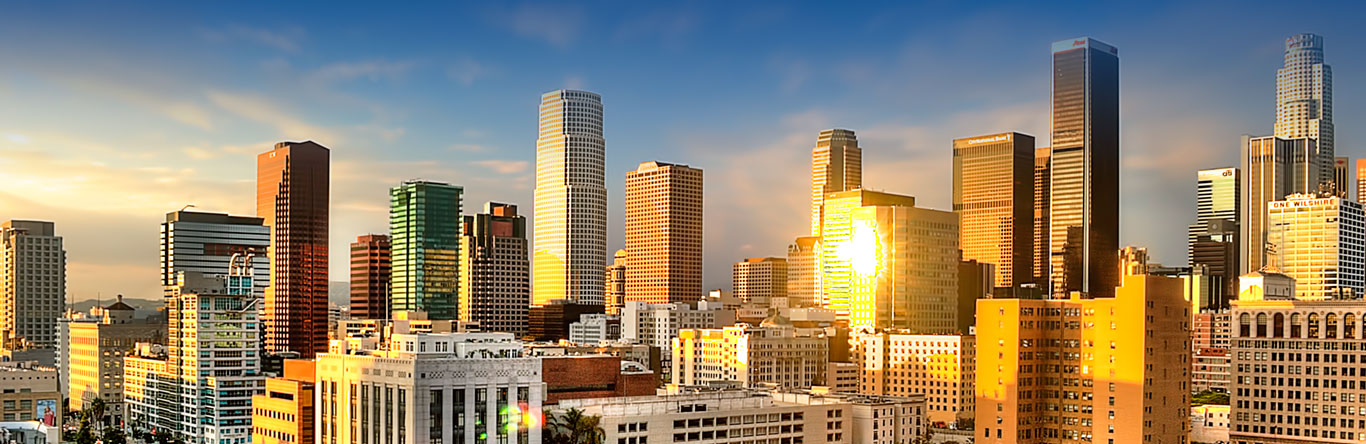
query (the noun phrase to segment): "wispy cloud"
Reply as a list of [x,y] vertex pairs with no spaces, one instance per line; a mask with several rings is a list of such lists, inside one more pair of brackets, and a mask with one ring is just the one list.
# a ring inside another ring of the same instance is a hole
[[222,42],[243,41],[293,53],[300,51],[301,43],[305,36],[304,29],[297,27],[269,28],[255,27],[238,24],[231,24],[219,28],[202,30],[201,35],[207,40],[214,42]]
[[527,170],[530,164],[528,161],[502,160],[483,160],[472,162],[473,165],[493,171],[502,174],[508,174],[519,173]]
[[309,123],[289,111],[282,105],[262,96],[250,93],[238,93],[216,90],[208,92],[207,96],[212,103],[225,110],[245,119],[272,126],[279,134],[280,138],[310,139],[334,142],[336,138],[332,132],[326,129]]
[[448,147],[449,150],[463,152],[481,152],[489,150],[489,147],[483,145],[475,144],[455,144]]
[[325,65],[313,72],[311,76],[315,81],[326,82],[346,81],[363,78],[373,81],[398,78],[406,74],[417,64],[411,61],[392,61],[380,59],[350,62],[338,62]]
[[447,76],[453,80],[465,86],[470,86],[477,80],[493,73],[492,67],[471,58],[465,58],[450,65],[447,70]]
[[771,58],[768,65],[770,70],[774,72],[778,78],[778,84],[781,91],[789,93],[797,91],[811,79],[812,75],[812,70],[808,62],[803,59],[781,56]]
[[491,15],[494,22],[525,38],[540,40],[559,48],[568,48],[578,38],[586,16],[581,8],[566,4],[547,3],[543,4],[533,4],[527,3],[510,10],[493,11]]

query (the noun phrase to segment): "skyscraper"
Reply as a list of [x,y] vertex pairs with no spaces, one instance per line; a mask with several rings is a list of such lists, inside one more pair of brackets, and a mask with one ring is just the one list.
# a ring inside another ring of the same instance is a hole
[[1355,198],[1357,202],[1366,205],[1366,158],[1358,158],[1355,163]]
[[784,258],[766,257],[748,259],[734,263],[732,269],[732,293],[748,308],[787,308],[787,262]]
[[465,216],[460,241],[460,271],[459,320],[478,322],[481,331],[506,332],[524,336],[528,331],[528,309],[530,305],[530,272],[525,217],[518,214],[516,205],[488,202],[481,214]]
[[270,229],[270,282],[264,298],[265,304],[262,320],[266,327],[266,348],[269,353],[294,352],[307,359],[326,350],[328,337],[328,284],[329,165],[330,151],[316,142],[278,142],[272,150],[257,156],[257,214]]
[[168,212],[160,228],[161,252],[161,282],[164,297],[170,297],[177,289],[179,272],[198,272],[212,274],[220,274],[226,271],[235,254],[251,258],[255,296],[262,297],[269,283],[269,260],[267,253],[270,243],[270,229],[261,217],[236,216],[220,213],[185,211]]
[[[1093,297],[1111,297],[1119,282],[1117,258],[1119,229],[1119,61],[1117,48],[1087,37],[1052,43],[1052,128],[1050,228],[1050,271],[1054,295],[1063,295],[1072,291],[1081,291]],[[1067,259],[1070,251],[1075,260]]]
[[1244,135],[1242,139],[1241,171],[1243,175],[1241,187],[1241,220],[1238,224],[1241,236],[1240,249],[1245,253],[1239,256],[1242,263],[1240,269],[1248,272],[1257,271],[1266,265],[1267,210],[1269,203],[1293,194],[1315,193],[1319,189],[1316,140],[1302,137],[1289,139],[1272,136],[1252,137]]
[[640,164],[637,170],[627,173],[625,191],[625,249],[627,253],[627,269],[626,300],[654,303],[689,302],[699,299],[702,294],[703,186],[703,170],[686,166],[653,161]]
[[1044,147],[1035,149],[1034,176],[1034,236],[1033,273],[1034,281],[1041,288],[1046,288],[1049,277],[1050,244],[1049,240],[1050,226],[1049,219],[1051,200],[1051,147]]
[[1351,160],[1347,157],[1335,157],[1334,162],[1333,187],[1338,195],[1348,198],[1355,198],[1351,191],[1351,186],[1353,182],[1351,169],[1349,166]]
[[430,320],[454,320],[458,318],[459,265],[460,229],[463,188],[440,182],[411,180],[391,189],[390,230],[392,249],[391,312],[408,311],[426,312]]
[[1309,138],[1318,141],[1318,163],[1321,183],[1331,183],[1334,176],[1334,128],[1332,114],[1332,74],[1330,66],[1324,63],[1323,37],[1312,34],[1297,34],[1286,39],[1283,68],[1278,69],[1276,93],[1277,112],[1274,135],[1281,138]]
[[602,274],[607,261],[607,195],[605,185],[605,150],[601,96],[589,91],[559,90],[544,94],[541,99],[539,135],[537,140],[536,183],[534,192],[533,243],[533,304],[539,306],[553,300],[566,299],[574,303],[601,305],[604,285]]
[[793,243],[789,245],[787,254],[788,274],[788,286],[787,290],[789,307],[824,307],[824,301],[820,299],[819,281],[816,276],[818,264],[818,249],[820,238],[816,236],[803,236],[795,239]]
[[357,319],[390,319],[389,306],[392,271],[392,250],[389,236],[380,234],[360,235],[350,246],[350,317]]
[[862,152],[854,131],[843,129],[829,129],[820,132],[812,156],[812,193],[811,236],[821,236],[820,230],[823,214],[822,209],[825,197],[831,193],[862,188]]
[[959,217],[959,242],[963,259],[990,263],[996,267],[994,287],[1012,287],[1033,281],[1034,205],[1035,145],[1033,136],[1010,132],[953,140],[953,210]]
[[41,348],[55,348],[57,344],[57,321],[65,307],[66,287],[66,255],[62,237],[55,234],[55,225],[51,221],[11,220],[0,224],[0,274],[0,297],[0,331],[3,335],[0,349],[9,350],[32,347]]
[[1360,299],[1366,282],[1366,223],[1361,204],[1341,198],[1321,195],[1294,194],[1281,201],[1271,202],[1267,217],[1268,232],[1267,243],[1275,246],[1274,253],[1269,258],[1283,273],[1295,279],[1295,298],[1301,300]]
[[1240,195],[1240,176],[1238,168],[1229,167],[1203,170],[1197,171],[1197,183],[1196,222],[1188,226],[1188,262],[1193,263],[1193,249],[1200,236],[1206,235],[1209,222],[1216,220],[1236,221],[1239,215]]
[[1196,222],[1188,226],[1188,263],[1193,267],[1203,266],[1205,271],[1219,280],[1216,305],[1225,308],[1227,299],[1236,297],[1238,277],[1242,275],[1239,236],[1239,223],[1242,185],[1240,172],[1237,168],[1228,167],[1197,171],[1197,213]]

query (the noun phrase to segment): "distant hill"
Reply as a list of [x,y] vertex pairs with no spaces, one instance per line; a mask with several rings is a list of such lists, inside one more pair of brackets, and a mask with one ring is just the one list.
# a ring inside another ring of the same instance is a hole
[[[166,305],[162,299],[143,299],[124,297],[123,302],[135,308],[135,317],[143,317],[155,313]],[[98,305],[102,307],[108,306],[112,304],[117,300],[116,297],[110,297],[97,300],[93,299],[75,302],[71,303],[71,307],[74,311],[81,312],[89,312],[90,309]]]
[[331,281],[329,284],[329,303],[340,306],[348,306],[350,298],[349,293],[349,282]]

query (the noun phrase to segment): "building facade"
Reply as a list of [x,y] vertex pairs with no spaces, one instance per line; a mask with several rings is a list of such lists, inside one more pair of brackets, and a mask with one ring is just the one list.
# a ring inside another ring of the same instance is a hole
[[1267,219],[1268,230],[1267,243],[1275,246],[1275,251],[1269,256],[1280,271],[1295,280],[1295,298],[1303,300],[1346,299],[1361,299],[1366,281],[1366,223],[1361,204],[1338,197],[1321,197],[1313,195],[1295,194],[1269,204]]
[[283,362],[283,374],[279,377],[273,377],[265,380],[265,393],[252,396],[251,400],[252,416],[252,444],[316,444],[315,433],[315,386],[316,374],[314,361],[288,359]]
[[161,281],[163,296],[168,297],[173,293],[181,272],[220,273],[228,268],[234,254],[251,256],[254,273],[255,294],[263,297],[270,282],[270,261],[268,254],[271,240],[269,227],[265,225],[264,218],[182,210],[168,213],[160,228]]
[[1231,362],[1228,353],[1231,346],[1231,312],[1226,309],[1203,311],[1195,314],[1192,332],[1192,392],[1214,391],[1228,393],[1231,384]]
[[278,142],[273,149],[258,155],[256,213],[270,229],[269,266],[270,283],[265,294],[262,321],[266,327],[266,350],[272,353],[294,352],[307,358],[326,350],[328,338],[327,326],[328,295],[330,151],[316,142]]
[[795,239],[793,243],[789,245],[787,255],[787,284],[788,306],[793,307],[825,307],[825,302],[821,295],[820,281],[817,275],[819,260],[818,254],[820,238],[815,236],[803,236]]
[[1310,138],[1318,141],[1318,149],[1319,183],[1334,185],[1334,135],[1331,67],[1325,63],[1323,37],[1312,34],[1298,34],[1285,39],[1284,66],[1277,70],[1276,100],[1277,108],[1274,136],[1284,138]]
[[620,313],[626,303],[626,281],[627,257],[625,249],[619,249],[614,254],[612,264],[606,268],[604,287],[605,313],[615,315]]
[[1049,234],[1051,227],[1049,219],[1051,200],[1051,147],[1044,147],[1035,149],[1034,176],[1034,250],[1033,259],[1034,269],[1033,273],[1035,283],[1040,287],[1047,287],[1049,276],[1050,247]]
[[531,301],[530,286],[530,272],[525,217],[518,214],[516,205],[489,202],[485,204],[484,213],[464,217],[463,233],[460,239],[460,269],[459,320],[467,322],[478,322],[481,331],[506,332],[524,336],[528,331],[528,312]]
[[1267,235],[1269,229],[1266,218],[1270,204],[1293,194],[1317,193],[1318,189],[1319,175],[1317,140],[1307,138],[1288,139],[1272,136],[1254,137],[1242,136],[1242,170],[1245,174],[1241,196],[1243,203],[1241,207],[1242,215],[1239,226],[1242,239],[1240,249],[1245,252],[1244,259],[1246,263],[1241,268],[1249,272],[1257,271],[1268,266]]
[[1012,132],[957,139],[953,140],[953,210],[959,217],[959,243],[963,259],[993,264],[996,268],[994,287],[1012,287],[1033,281],[1034,267],[1033,260],[1035,140],[1033,136]]
[[733,264],[732,271],[732,294],[739,299],[746,308],[788,308],[787,292],[788,286],[787,260],[783,258],[769,257],[765,258],[750,258]]
[[829,129],[820,132],[812,156],[812,191],[811,236],[820,236],[824,218],[823,209],[824,202],[828,194],[862,188],[862,150],[859,146],[856,134],[852,130],[840,129]]
[[96,399],[101,399],[106,406],[106,418],[99,419],[115,425],[122,424],[124,417],[124,358],[134,350],[137,343],[165,343],[167,329],[166,323],[135,319],[135,308],[123,303],[121,295],[118,301],[104,308],[98,320],[94,322],[70,322],[66,324],[68,340],[63,346],[63,372],[68,380],[67,385],[68,408],[72,411],[84,410]]
[[607,194],[605,186],[605,147],[601,96],[586,91],[558,90],[541,96],[533,212],[533,303],[539,306],[558,299],[566,299],[575,303],[602,305],[603,285],[601,274],[607,264]]
[[0,349],[13,350],[34,348],[45,349],[57,347],[57,321],[65,307],[66,291],[66,254],[62,237],[56,235],[53,222],[21,220],[9,220],[0,225],[0,274],[0,292],[0,335]]
[[1226,307],[1228,300],[1235,297],[1237,288],[1237,277],[1243,274],[1239,240],[1240,236],[1239,221],[1241,214],[1241,172],[1235,167],[1201,170],[1197,172],[1197,221],[1188,227],[1188,262],[1191,267],[1204,266],[1211,274],[1223,282],[1216,297],[1220,307]]
[[651,346],[661,351],[661,375],[667,380],[671,380],[673,372],[672,355],[672,341],[685,329],[717,329],[734,324],[736,320],[736,310],[724,308],[723,303],[708,301],[701,301],[694,303],[651,304],[637,301],[628,301],[621,314],[622,330],[622,340]]
[[653,161],[640,164],[637,170],[627,173],[625,191],[625,248],[627,256],[626,300],[655,303],[686,302],[698,300],[702,294],[703,178],[703,170],[686,166]]
[[756,327],[744,324],[716,329],[683,329],[672,342],[672,353],[676,371],[675,383],[690,386],[727,386],[756,387],[770,384],[780,388],[797,389],[823,384],[829,355],[829,345],[825,337],[816,330],[773,325]]
[[[1052,43],[1052,127],[1050,213],[1050,270],[1053,294],[1064,298],[1074,290],[1099,298],[1112,296],[1119,280],[1116,252],[1119,248],[1119,56],[1115,47],[1087,37]],[[1069,253],[1077,258],[1069,261]]]
[[353,319],[389,319],[389,306],[392,271],[392,247],[389,236],[380,234],[360,235],[350,246],[350,314]]
[[391,311],[419,311],[428,313],[431,319],[440,320],[458,319],[458,294],[460,287],[460,249],[462,198],[464,188],[440,182],[412,180],[391,189],[390,228],[392,251]]
[[[63,394],[58,391],[58,369],[40,366],[30,362],[6,362],[0,365],[0,419],[7,423],[22,421],[35,421],[54,430],[62,430],[64,423],[63,413],[60,405]],[[12,435],[8,438],[16,442],[33,442],[31,441],[20,441]]]
[[619,316],[603,314],[583,314],[578,321],[570,324],[569,341],[574,344],[587,345],[594,345],[619,340],[621,336],[621,321]]
[[850,341],[852,352],[851,360],[859,367],[859,393],[871,395],[902,396],[923,395],[926,401],[926,416],[931,424],[954,424],[959,421],[974,420],[975,385],[975,337],[968,335],[918,335],[884,331],[880,332],[864,331],[851,334]]

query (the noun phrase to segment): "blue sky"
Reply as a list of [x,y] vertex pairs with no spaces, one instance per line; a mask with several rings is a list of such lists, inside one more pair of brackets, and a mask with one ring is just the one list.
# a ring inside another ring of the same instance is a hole
[[1359,28],[1364,8],[1355,3],[1178,2],[1135,5],[954,2],[847,6],[830,3],[502,3],[447,5],[184,3],[25,3],[0,4],[0,171],[0,218],[53,219],[67,240],[69,291],[76,300],[111,295],[156,296],[157,228],[165,213],[191,203],[203,210],[249,214],[254,211],[254,155],[283,140],[313,139],[333,149],[332,280],[346,280],[345,247],[358,234],[387,231],[387,188],[410,177],[442,180],[466,186],[466,214],[490,200],[516,203],[530,213],[537,102],[542,92],[565,87],[589,89],[604,95],[612,249],[621,247],[623,174],[645,160],[680,161],[706,170],[705,286],[728,288],[731,262],[747,257],[784,254],[787,242],[807,229],[809,151],[819,130],[837,126],[857,130],[864,148],[866,187],[916,196],[925,207],[948,209],[951,139],[1001,131],[1027,132],[1047,144],[1049,43],[1086,34],[1120,48],[1122,96],[1122,243],[1148,246],[1161,263],[1184,263],[1184,229],[1194,216],[1194,170],[1236,164],[1239,135],[1270,133],[1274,117],[1274,78],[1285,37],[1302,31],[1323,34],[1334,75],[1338,155],[1360,156],[1366,75],[1366,33]]

